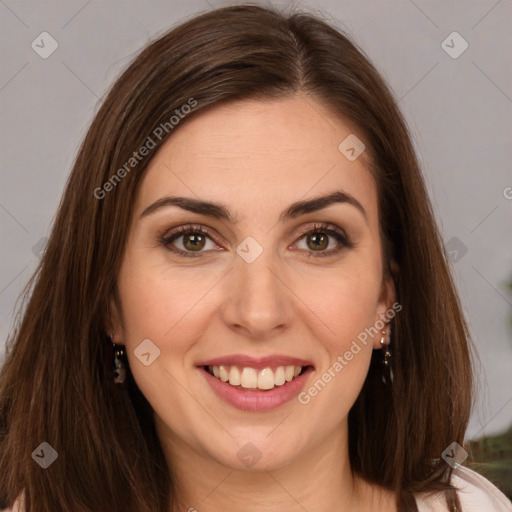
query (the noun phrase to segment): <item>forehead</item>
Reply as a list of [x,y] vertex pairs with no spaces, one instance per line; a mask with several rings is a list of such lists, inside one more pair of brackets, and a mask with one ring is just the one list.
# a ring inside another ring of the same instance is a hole
[[265,205],[265,213],[270,213],[274,206],[280,211],[291,202],[338,190],[342,190],[356,197],[363,205],[370,217],[376,216],[376,189],[374,180],[367,166],[365,152],[352,162],[339,149],[339,144],[352,134],[363,137],[354,125],[341,119],[312,98],[298,95],[290,98],[267,101],[243,100],[217,106],[196,114],[179,125],[153,158],[140,184],[135,208],[139,212],[150,203],[166,195],[182,195],[224,203],[242,219],[262,215],[261,206]]

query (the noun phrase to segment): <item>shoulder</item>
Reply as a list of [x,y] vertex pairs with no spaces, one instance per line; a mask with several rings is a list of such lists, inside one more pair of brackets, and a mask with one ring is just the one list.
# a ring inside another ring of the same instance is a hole
[[[481,475],[466,467],[459,466],[453,470],[451,484],[457,488],[457,492],[462,508],[462,512],[512,512],[512,502],[496,487],[491,482]],[[419,494],[416,498],[419,512],[446,512],[447,508],[443,493],[433,494],[428,496]]]

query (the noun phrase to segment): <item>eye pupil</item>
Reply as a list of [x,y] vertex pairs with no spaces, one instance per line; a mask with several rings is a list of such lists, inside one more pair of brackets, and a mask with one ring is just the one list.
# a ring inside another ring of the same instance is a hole
[[[183,236],[183,245],[188,249],[194,251],[200,250],[204,247],[205,243],[205,237],[200,234],[188,234]],[[187,243],[189,241],[190,245]]]
[[[325,249],[328,245],[328,238],[325,234],[321,233],[315,233],[308,236],[308,246],[314,250],[321,249]],[[309,242],[313,242],[313,245],[310,245]]]

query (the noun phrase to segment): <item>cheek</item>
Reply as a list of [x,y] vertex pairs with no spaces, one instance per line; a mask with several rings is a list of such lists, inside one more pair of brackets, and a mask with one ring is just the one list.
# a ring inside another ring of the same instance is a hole
[[[152,262],[148,265],[149,258],[144,262],[126,261],[119,278],[119,292],[122,300],[123,320],[123,338],[131,372],[139,388],[157,413],[165,413],[168,407],[177,408],[189,396],[182,391],[188,387],[190,374],[187,370],[191,365],[192,349],[200,336],[207,331],[212,307],[211,298],[208,293],[219,279],[215,272],[199,270],[191,278],[191,273],[178,269],[169,270],[169,266]],[[148,366],[137,355],[150,352]]]
[[174,269],[170,271],[168,266],[160,266],[148,268],[141,264],[127,265],[119,278],[119,289],[123,307],[123,318],[126,342],[134,347],[147,337],[163,347],[172,341],[174,351],[179,350],[180,344],[186,344],[187,337],[186,332],[194,323],[189,320],[193,317],[197,319],[207,302],[202,300],[206,293],[216,282],[215,276],[209,275],[191,278],[191,273],[183,274],[178,270]]
[[[312,414],[311,418],[322,417],[325,425],[317,424],[318,429],[333,427],[345,417],[358,396],[367,374],[373,350],[371,331],[367,330],[374,325],[380,289],[380,271],[378,266],[361,257],[346,261],[346,266],[334,273],[335,278],[317,280],[317,287],[309,287],[307,306],[302,312],[301,316],[309,325],[317,340],[319,351],[323,353],[321,368],[317,369],[315,378],[310,387],[306,388],[300,403],[318,413]],[[303,281],[304,288],[296,292],[305,296],[307,281]]]
[[321,367],[316,370],[314,379],[299,397],[299,401],[307,412],[308,421],[313,431],[326,432],[340,424],[346,417],[360,392],[366,378],[373,350],[372,337],[368,330],[374,323],[379,290],[376,285],[379,276],[369,272],[363,275],[353,272],[331,281],[328,286],[320,287],[315,293],[310,295],[308,306],[321,320],[321,325],[309,311],[310,326],[316,324],[314,330],[319,348],[323,354]]
[[312,287],[307,282],[303,281],[304,288],[297,290],[297,294],[302,297],[307,297],[306,304],[308,308],[303,312],[312,320],[316,317],[316,323],[323,326],[322,331],[324,335],[318,336],[323,342],[331,356],[337,355],[350,347],[352,340],[374,324],[376,312],[380,291],[380,275],[377,268],[367,266],[347,265],[345,268],[328,276],[324,276],[316,282],[316,286]]
[[[179,433],[182,423],[187,424],[185,417],[191,410],[182,404],[190,400],[190,395],[184,390],[188,389],[187,357],[200,332],[204,331],[204,323],[202,319],[207,301],[201,299],[216,281],[210,276],[203,280],[190,280],[181,275],[175,269],[172,274],[167,267],[133,263],[123,266],[118,283],[120,295],[122,299],[123,321],[123,334],[130,370],[137,385],[158,416],[166,418],[166,423]],[[173,416],[169,416],[169,411],[182,410],[180,422]],[[145,363],[140,357],[142,345],[147,348],[143,351],[150,354]],[[194,411],[195,416],[199,415],[201,411]]]

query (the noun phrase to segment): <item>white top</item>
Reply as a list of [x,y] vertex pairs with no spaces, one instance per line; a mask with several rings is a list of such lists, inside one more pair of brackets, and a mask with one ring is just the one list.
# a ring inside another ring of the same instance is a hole
[[[482,476],[470,469],[462,466],[458,466],[453,470],[451,483],[458,489],[457,493],[462,507],[462,512],[512,512],[512,502],[496,487],[492,483]],[[442,492],[428,497],[417,495],[416,499],[419,512],[447,512],[446,502]],[[0,512],[23,512],[18,499],[12,509],[4,509]]]
[[[488,480],[481,475],[466,467],[457,465],[452,474],[451,484],[458,489],[457,493],[462,507],[462,512],[512,512],[512,502],[496,487]],[[444,493],[439,493],[428,497],[416,496],[416,500],[419,512],[447,512],[447,507]]]

